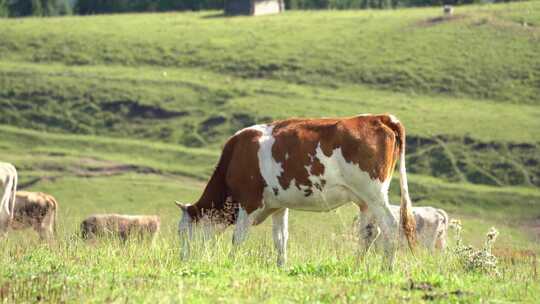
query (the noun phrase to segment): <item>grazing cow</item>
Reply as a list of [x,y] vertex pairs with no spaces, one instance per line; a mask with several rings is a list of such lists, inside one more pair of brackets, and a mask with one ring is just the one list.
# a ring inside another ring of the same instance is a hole
[[13,217],[13,210],[15,202],[15,197],[17,185],[17,172],[15,168],[12,164],[0,162],[0,237],[4,237],[7,233],[8,227]]
[[[430,250],[438,249],[443,251],[446,246],[447,231],[449,223],[447,213],[443,210],[430,207],[413,207],[412,212],[415,218],[417,238],[424,247]],[[355,226],[359,228],[360,243],[364,254],[377,239],[380,233],[380,229],[374,216],[365,209],[355,221]],[[391,209],[395,216],[399,216],[400,206],[390,205]],[[401,238],[400,241],[405,242],[405,238]],[[375,244],[379,245],[377,241]]]
[[259,224],[272,214],[274,243],[278,254],[278,266],[286,263],[286,247],[288,236],[288,209],[312,211],[329,211],[350,202],[369,206],[381,226],[388,266],[392,267],[395,254],[398,220],[391,211],[388,201],[388,190],[396,162],[400,161],[400,181],[402,197],[400,219],[411,248],[414,244],[415,226],[408,190],[405,163],[405,128],[393,115],[375,115],[367,114],[345,118],[303,119],[291,119],[253,126],[239,131],[226,142],[216,168],[199,200],[191,205],[176,204],[183,210],[179,225],[179,232],[183,245],[183,256],[188,256],[188,242],[192,237],[193,223],[205,225],[201,219],[208,218],[226,225],[235,224],[232,243],[237,246],[246,238],[249,226]]
[[39,235],[41,239],[45,239],[49,240],[53,238],[56,233],[56,220],[58,208],[58,204],[55,198],[47,193],[37,192],[17,191],[16,196],[13,221],[10,225],[14,230],[28,228],[32,227]]
[[160,229],[160,220],[159,216],[153,215],[132,215],[110,214],[96,214],[88,217],[81,224],[81,236],[85,239],[93,239],[99,236],[109,236],[118,237],[125,242],[131,237],[136,237],[141,240],[147,235],[153,242]]

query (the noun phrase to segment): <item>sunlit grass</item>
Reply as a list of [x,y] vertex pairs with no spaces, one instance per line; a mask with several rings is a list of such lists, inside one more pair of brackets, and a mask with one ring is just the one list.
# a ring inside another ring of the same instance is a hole
[[540,286],[533,274],[532,261],[524,260],[514,263],[500,262],[501,276],[467,271],[460,266],[450,250],[436,256],[419,250],[414,257],[404,249],[399,252],[395,271],[384,271],[380,253],[372,253],[363,260],[357,259],[354,239],[341,236],[331,238],[317,225],[311,225],[311,237],[304,238],[292,233],[289,264],[282,269],[275,266],[274,250],[267,229],[254,229],[249,239],[235,254],[231,256],[230,232],[206,242],[197,237],[192,243],[190,259],[181,261],[179,244],[174,231],[166,229],[153,247],[129,241],[125,246],[117,240],[107,239],[92,243],[86,243],[71,235],[62,235],[58,241],[49,245],[17,236],[6,241],[0,257],[2,294],[4,299],[22,301],[67,302],[80,301],[89,302],[114,301],[144,302],[199,301],[211,302],[264,301],[276,302],[287,301],[341,301],[379,301],[400,302],[407,299],[418,301],[433,297],[440,300],[475,302],[488,297],[492,300],[533,302]]

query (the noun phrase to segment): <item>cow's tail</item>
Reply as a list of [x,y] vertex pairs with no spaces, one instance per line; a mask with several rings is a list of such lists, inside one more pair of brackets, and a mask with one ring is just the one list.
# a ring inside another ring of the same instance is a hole
[[48,196],[48,200],[51,206],[52,218],[52,223],[53,233],[56,238],[57,235],[57,218],[58,208],[58,204],[55,198],[51,196]]
[[14,215],[15,206],[16,200],[16,195],[18,183],[18,175],[16,170],[15,167],[12,167],[13,171],[13,175],[14,181],[13,181],[11,197],[10,201],[11,215],[11,219]]
[[416,225],[414,216],[412,212],[412,205],[408,190],[408,183],[407,178],[405,157],[406,145],[406,140],[405,129],[401,123],[392,115],[387,115],[385,123],[390,126],[393,131],[395,132],[399,156],[400,189],[401,191],[400,216],[400,225],[404,232],[408,242],[409,248],[413,251],[416,244]]

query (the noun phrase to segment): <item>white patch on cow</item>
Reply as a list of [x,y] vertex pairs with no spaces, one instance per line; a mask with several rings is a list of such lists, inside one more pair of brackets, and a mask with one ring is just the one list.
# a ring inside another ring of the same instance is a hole
[[388,114],[389,118],[390,118],[391,122],[397,124],[401,122],[397,119],[397,117],[391,114]]
[[[261,174],[267,184],[263,194],[264,200],[269,208],[287,208],[312,211],[329,211],[350,202],[361,200],[369,204],[382,204],[387,201],[387,191],[389,187],[390,179],[382,183],[376,179],[372,179],[367,172],[362,171],[357,164],[347,161],[344,157],[340,148],[335,149],[329,157],[324,154],[319,144],[316,150],[315,156],[311,158],[311,162],[318,159],[325,169],[321,176],[309,175],[309,179],[313,185],[318,184],[320,189],[303,185],[297,186],[294,178],[284,190],[277,178],[283,174],[282,164],[277,162],[272,155],[272,147],[275,141],[272,135],[272,127],[268,125],[265,129],[258,128],[263,133],[259,140],[260,147],[258,153],[259,163]],[[307,165],[306,169],[309,174],[312,165]],[[277,195],[272,190],[278,188]],[[306,196],[308,192],[312,193]]]
[[[265,124],[260,124],[256,125],[253,125],[242,129],[236,132],[235,135],[237,135],[243,132],[244,131],[249,130],[253,130],[258,131],[264,133],[267,128],[269,128],[269,125]],[[271,130],[270,133],[271,135]],[[272,126],[271,128],[273,128]]]
[[273,126],[267,125],[258,125],[252,127],[261,132],[261,136],[259,138],[259,147],[258,156],[261,174],[264,179],[266,183],[268,188],[272,189],[273,188],[281,189],[278,178],[282,174],[283,170],[282,165],[275,160],[272,155],[272,147],[275,142],[275,139],[272,134]]

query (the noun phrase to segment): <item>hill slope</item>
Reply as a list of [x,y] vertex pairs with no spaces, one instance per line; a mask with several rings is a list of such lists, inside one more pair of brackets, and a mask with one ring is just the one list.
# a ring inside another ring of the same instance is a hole
[[504,5],[488,5],[457,8],[455,17],[442,20],[440,9],[412,9],[389,11],[288,12],[282,15],[256,18],[242,17],[224,18],[214,13],[184,13],[104,16],[40,19],[0,20],[0,60],[81,65],[111,64],[135,66],[146,65],[181,68],[194,67],[242,77],[278,79],[301,84],[306,83],[340,88],[343,84],[365,84],[394,91],[444,94],[492,99],[504,102],[538,104],[540,93],[540,29],[540,1]]

